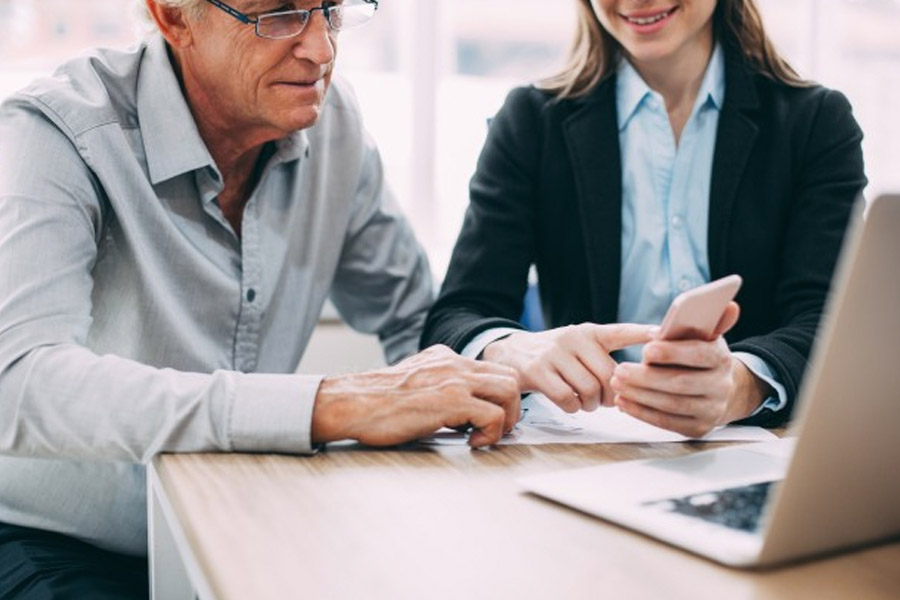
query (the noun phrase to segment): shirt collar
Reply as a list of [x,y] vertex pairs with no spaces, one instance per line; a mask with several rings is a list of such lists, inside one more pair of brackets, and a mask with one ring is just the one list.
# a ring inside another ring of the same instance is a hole
[[206,167],[214,167],[214,162],[200,134],[183,94],[168,55],[166,44],[162,36],[157,34],[148,43],[142,63],[137,86],[138,114],[150,178],[154,185],[182,174]]
[[[646,98],[654,93],[627,59],[622,59],[619,64],[616,82],[616,92],[618,127],[620,132],[625,128],[630,120],[638,111]],[[710,101],[714,107],[721,110],[723,104],[725,92],[725,66],[723,50],[721,44],[717,43],[701,83],[695,106],[696,108]]]
[[620,133],[624,128],[638,110],[645,98],[651,95],[652,91],[628,60],[623,58],[619,64],[616,82],[616,94],[618,125]]
[[[172,65],[165,42],[161,35],[155,35],[148,41],[139,76],[137,93],[139,118],[150,179],[154,185],[183,174],[208,167],[215,170],[216,166],[199,132]],[[269,164],[281,164],[309,156],[309,139],[305,130],[300,130],[276,141],[276,151]]]
[[721,110],[724,102],[725,90],[725,61],[724,52],[720,43],[717,43],[703,79],[698,97],[698,105],[702,102],[710,102],[719,110]]

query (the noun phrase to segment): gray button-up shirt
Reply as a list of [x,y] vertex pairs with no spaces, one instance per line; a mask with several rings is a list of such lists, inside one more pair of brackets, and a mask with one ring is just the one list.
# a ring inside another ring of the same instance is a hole
[[75,60],[5,101],[0,108],[0,521],[63,532],[107,548],[133,553],[146,552],[143,464],[158,452],[229,451],[309,452],[312,407],[321,377],[293,374],[327,297],[357,330],[379,334],[389,362],[414,352],[433,290],[425,254],[385,188],[379,154],[361,127],[359,112],[346,85],[335,79],[318,124],[277,142],[244,212],[241,238],[234,233],[216,202],[223,180],[199,134],[160,36],[129,51],[101,51]]

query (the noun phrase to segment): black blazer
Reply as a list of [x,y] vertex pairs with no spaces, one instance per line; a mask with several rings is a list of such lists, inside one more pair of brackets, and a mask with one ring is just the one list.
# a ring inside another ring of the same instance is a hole
[[[533,87],[514,89],[492,123],[470,187],[470,203],[439,298],[429,314],[421,342],[422,348],[440,342],[459,351],[481,331],[495,327],[517,327],[530,266],[536,264],[544,319],[551,328],[584,322],[615,323],[617,316],[621,270],[621,163],[615,99],[615,76],[611,76],[584,98],[561,100]],[[755,353],[770,364],[786,388],[791,408],[775,415],[765,411],[750,421],[762,425],[780,424],[789,415],[806,366],[854,200],[866,183],[861,146],[862,133],[843,94],[817,86],[796,89],[750,71],[737,52],[726,48],[726,92],[718,127],[710,194],[708,251],[712,279],[736,272],[745,280],[737,299],[743,311],[739,322],[726,338],[733,350]]]

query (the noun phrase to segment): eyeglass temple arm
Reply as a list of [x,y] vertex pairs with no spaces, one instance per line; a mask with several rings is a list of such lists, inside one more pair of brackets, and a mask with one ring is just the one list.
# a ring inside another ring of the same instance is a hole
[[[246,24],[253,24],[257,22],[257,19],[252,19],[243,13],[238,11],[232,7],[219,0],[209,0],[207,1],[219,8]],[[377,0],[376,1],[377,6]]]

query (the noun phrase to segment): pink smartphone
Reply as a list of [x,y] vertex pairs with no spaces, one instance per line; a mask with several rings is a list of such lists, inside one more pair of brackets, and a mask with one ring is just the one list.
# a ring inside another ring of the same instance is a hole
[[677,296],[670,306],[661,326],[660,337],[666,340],[676,340],[695,339],[710,340],[729,303],[733,300],[742,284],[742,278],[737,275],[730,275],[687,291]]

